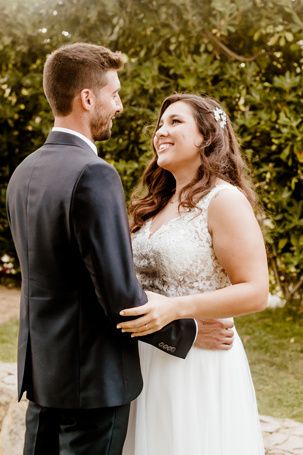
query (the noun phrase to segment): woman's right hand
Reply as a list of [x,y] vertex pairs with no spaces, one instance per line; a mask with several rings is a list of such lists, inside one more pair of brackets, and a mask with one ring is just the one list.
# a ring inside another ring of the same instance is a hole
[[149,291],[145,291],[149,301],[144,305],[138,307],[125,309],[120,312],[120,315],[129,317],[133,316],[138,318],[126,322],[120,323],[116,326],[121,330],[132,334],[131,337],[144,336],[158,331],[177,318],[176,309],[173,298],[168,297]]

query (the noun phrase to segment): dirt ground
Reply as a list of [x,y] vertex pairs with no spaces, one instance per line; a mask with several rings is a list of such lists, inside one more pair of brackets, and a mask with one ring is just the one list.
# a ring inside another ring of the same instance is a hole
[[19,306],[20,290],[13,288],[14,289],[3,287],[5,286],[0,286],[0,324],[4,323],[11,319],[18,317],[19,313]]

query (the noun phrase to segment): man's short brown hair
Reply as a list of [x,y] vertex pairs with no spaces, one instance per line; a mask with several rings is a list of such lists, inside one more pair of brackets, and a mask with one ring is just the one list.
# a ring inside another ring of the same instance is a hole
[[72,111],[72,102],[77,93],[87,87],[93,91],[103,86],[105,82],[104,74],[110,70],[118,70],[122,68],[123,62],[121,53],[112,51],[105,47],[86,43],[76,43],[68,45],[62,46],[50,54],[45,62],[43,76],[43,88],[54,115],[66,116]]

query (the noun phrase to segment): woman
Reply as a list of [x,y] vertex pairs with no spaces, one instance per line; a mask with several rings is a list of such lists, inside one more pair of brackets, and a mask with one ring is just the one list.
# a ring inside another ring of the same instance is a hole
[[[229,318],[262,310],[266,306],[268,291],[268,274],[264,242],[252,208],[256,198],[246,175],[246,170],[232,126],[226,114],[216,101],[208,97],[175,94],[167,98],[162,105],[153,139],[154,156],[143,177],[143,183],[148,193],[132,201],[134,259],[139,278],[150,299],[149,303],[139,308],[124,310],[121,314],[138,318],[118,325],[124,331],[131,332],[133,336],[143,336],[159,329],[173,320],[180,318]],[[132,405],[128,432],[123,455],[264,455],[254,390],[246,357],[240,338],[235,331],[234,345],[230,351],[211,351],[193,347],[185,360],[180,360],[144,343],[139,343],[144,386],[143,392]]]

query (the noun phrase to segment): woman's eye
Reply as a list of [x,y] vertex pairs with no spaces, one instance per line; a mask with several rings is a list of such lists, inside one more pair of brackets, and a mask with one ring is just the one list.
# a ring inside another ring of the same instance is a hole
[[173,126],[174,124],[178,124],[181,123],[180,120],[176,119],[173,119],[172,122]]

